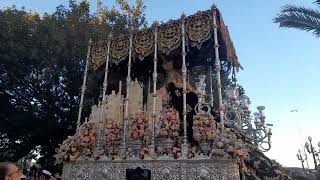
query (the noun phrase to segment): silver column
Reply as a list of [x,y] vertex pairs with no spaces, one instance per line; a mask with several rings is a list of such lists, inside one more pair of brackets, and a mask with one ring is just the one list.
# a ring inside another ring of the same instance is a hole
[[108,37],[107,50],[107,54],[105,68],[105,73],[103,85],[103,92],[102,103],[104,103],[106,99],[106,94],[108,82],[107,83],[108,77],[109,67],[110,51],[111,39],[112,37],[111,32]]
[[181,18],[182,20],[182,27],[181,25],[182,31],[182,69],[183,87],[183,118],[184,132],[183,136],[182,153],[182,159],[186,159],[187,157],[188,151],[187,132],[187,110],[186,95],[187,91],[186,90],[186,83],[187,73],[186,60],[185,41],[185,15],[183,14]]
[[84,74],[83,83],[81,89],[81,94],[79,108],[77,122],[76,136],[78,142],[79,139],[78,136],[79,135],[79,131],[81,116],[83,105],[84,96],[86,87],[87,77],[87,72],[89,67],[90,55],[92,42],[91,37],[88,43],[88,48],[86,60]]
[[215,63],[216,75],[217,87],[219,106],[219,111],[221,128],[223,131],[224,127],[224,116],[222,100],[222,94],[221,90],[222,86],[221,85],[221,79],[220,74],[221,68],[219,54],[218,34],[217,16],[217,12],[215,8],[216,7],[212,7],[213,16],[214,32],[214,40],[215,58]]
[[129,117],[128,111],[129,103],[129,92],[131,79],[131,75],[132,57],[132,46],[133,32],[133,28],[131,27],[130,31],[129,48],[129,54],[128,65],[128,69],[126,81],[126,93],[125,102],[124,125],[123,132],[124,130],[123,139],[123,146],[124,150],[126,148],[127,134],[127,128]]
[[153,98],[152,115],[152,126],[151,124],[152,131],[151,148],[151,152],[154,153],[155,143],[155,129],[156,111],[156,102],[157,96],[156,92],[157,86],[156,87],[157,79],[157,44],[157,30],[158,32],[157,26],[155,26],[154,31],[154,57],[153,62],[154,60],[153,78],[153,92],[152,96]]

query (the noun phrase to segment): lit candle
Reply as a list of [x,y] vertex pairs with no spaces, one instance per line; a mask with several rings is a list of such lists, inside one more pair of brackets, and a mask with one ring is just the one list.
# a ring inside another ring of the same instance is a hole
[[121,93],[122,89],[122,81],[119,81],[119,92],[118,92],[120,95],[121,97],[122,91]]

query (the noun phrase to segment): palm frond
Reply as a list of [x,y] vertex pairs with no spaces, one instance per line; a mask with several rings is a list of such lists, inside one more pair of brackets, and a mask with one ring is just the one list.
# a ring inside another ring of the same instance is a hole
[[320,0],[318,0],[313,3],[320,5]]
[[320,12],[319,10],[303,7],[296,6],[292,5],[287,5],[283,7],[282,8],[281,12],[282,14],[285,13],[299,13],[310,16],[320,19]]
[[307,31],[311,31],[318,37],[320,37],[320,12],[316,10],[311,9],[302,7],[292,6],[288,5],[288,6],[283,7],[280,14],[275,18],[274,17],[274,22],[280,24],[280,27],[294,28]]

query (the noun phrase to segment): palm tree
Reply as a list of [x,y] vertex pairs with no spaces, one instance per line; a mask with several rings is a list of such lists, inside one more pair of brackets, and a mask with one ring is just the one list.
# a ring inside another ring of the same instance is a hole
[[279,24],[280,27],[294,28],[307,31],[311,31],[318,38],[320,38],[320,0],[318,0],[314,2],[318,8],[314,9],[304,7],[300,7],[293,5],[288,5],[284,6],[279,14],[274,18],[274,22]]

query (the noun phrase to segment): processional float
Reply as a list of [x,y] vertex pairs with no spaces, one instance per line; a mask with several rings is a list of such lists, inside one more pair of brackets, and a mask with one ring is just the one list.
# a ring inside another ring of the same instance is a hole
[[[65,179],[129,179],[134,176],[140,176],[145,179],[238,179],[248,177],[276,177],[287,178],[280,166],[263,155],[262,151],[268,151],[271,147],[271,130],[265,122],[264,107],[259,105],[257,113],[252,117],[249,109],[250,101],[246,95],[239,95],[238,86],[236,82],[236,74],[240,67],[229,33],[217,8],[213,6],[210,10],[198,13],[162,24],[155,24],[150,28],[135,31],[131,28],[129,33],[116,36],[109,35],[108,39],[95,42],[90,40],[81,94],[76,134],[69,137],[58,147],[56,157],[58,163],[64,162],[63,174]],[[99,71],[103,68],[104,63],[104,77],[101,101],[96,105],[92,106],[90,116],[81,124],[81,115],[87,80],[87,72],[89,68]],[[232,83],[226,84],[227,77],[232,70]]]

